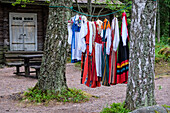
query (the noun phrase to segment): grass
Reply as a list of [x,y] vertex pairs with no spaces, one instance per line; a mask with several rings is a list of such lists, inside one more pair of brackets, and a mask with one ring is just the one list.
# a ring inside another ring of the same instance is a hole
[[101,111],[101,113],[128,113],[131,111],[129,110],[124,107],[125,103],[114,103],[109,106],[111,107],[108,107],[108,106]]
[[170,108],[170,106],[169,106],[165,104],[163,105],[162,106],[166,108]]
[[161,37],[161,39],[160,43],[156,43],[155,50],[155,62],[158,63],[163,61],[170,62],[170,56],[166,56],[163,54],[161,54],[159,53],[161,49],[165,48],[167,48],[165,47],[170,48],[170,44],[169,46],[170,42],[170,38],[168,37]]
[[31,88],[27,90],[29,91],[27,92],[25,92],[24,95],[23,100],[28,100],[29,102],[42,103],[47,103],[51,101],[52,100],[56,100],[58,102],[71,102],[75,103],[84,102],[88,101],[90,97],[91,97],[93,96],[89,94],[82,91],[83,90],[74,89],[76,88],[71,89],[67,89],[63,90],[59,93],[55,93],[55,91],[44,91],[36,89]]
[[[122,103],[114,103],[109,106],[111,107],[108,107],[108,106],[101,111],[101,113],[127,113],[132,112],[128,109],[127,109],[124,107],[125,103],[124,102]],[[165,104],[166,105],[161,105],[165,108],[170,108],[170,106],[169,106]]]
[[75,67],[81,67],[81,61],[75,63]]

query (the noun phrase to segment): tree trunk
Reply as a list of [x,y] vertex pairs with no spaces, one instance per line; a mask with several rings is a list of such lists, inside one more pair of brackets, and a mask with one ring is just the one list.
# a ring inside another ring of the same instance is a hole
[[[67,21],[71,15],[70,14],[70,10],[69,10],[65,8],[51,8],[50,7],[49,12],[48,22],[46,35],[44,49],[44,54],[42,60],[41,68],[40,70],[40,74],[37,85],[39,89],[46,91],[47,90],[53,90],[57,92],[62,90],[63,89],[67,88],[65,73],[66,66],[67,52],[67,45],[68,47],[67,40]],[[72,5],[72,0],[50,0],[50,6],[62,6],[71,7]]]
[[[91,15],[92,13],[92,5],[91,0],[88,0],[87,2],[87,6],[88,14]],[[90,17],[87,18],[91,21],[92,18]]]
[[156,1],[152,0],[133,0],[132,9],[131,29],[130,30],[130,48],[129,69],[129,76],[128,80],[126,97],[125,104],[128,109],[133,110],[139,107],[146,106],[151,106],[155,104],[156,104],[154,94],[154,87],[155,89],[154,80],[155,75],[154,71],[155,51],[155,41],[156,21]]
[[159,4],[159,0],[157,0],[157,40],[159,44],[160,42],[160,15]]

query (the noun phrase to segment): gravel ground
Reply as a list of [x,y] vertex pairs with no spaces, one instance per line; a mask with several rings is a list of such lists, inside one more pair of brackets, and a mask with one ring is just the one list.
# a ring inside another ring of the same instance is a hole
[[[67,64],[66,73],[68,86],[71,88],[76,87],[74,88],[80,89],[89,93],[93,95],[101,97],[98,99],[94,98],[90,99],[90,101],[83,103],[70,103],[62,104],[64,103],[51,102],[48,106],[27,104],[27,105],[23,104],[18,101],[14,101],[14,99],[12,99],[12,94],[25,91],[30,87],[32,87],[36,84],[37,80],[33,78],[18,76],[14,75],[15,68],[9,68],[5,67],[4,69],[0,69],[0,113],[6,113],[4,112],[15,113],[15,112],[22,113],[59,113],[57,112],[64,113],[90,113],[88,112],[96,113],[101,111],[104,107],[113,103],[114,102],[119,103],[117,102],[122,102],[125,100],[126,90],[126,85],[124,84],[120,84],[109,87],[104,86],[97,88],[88,88],[87,86],[80,84],[80,70],[74,67],[74,64]],[[157,103],[161,105],[165,104],[170,105],[170,77],[163,77],[155,80],[155,91],[156,99]],[[162,87],[161,89],[159,88]]]

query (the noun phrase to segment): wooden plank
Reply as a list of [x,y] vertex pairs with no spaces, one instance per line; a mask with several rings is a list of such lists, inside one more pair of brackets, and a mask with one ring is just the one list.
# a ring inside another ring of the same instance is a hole
[[0,41],[0,47],[4,46],[3,45],[3,42]]
[[[25,60],[23,59],[6,59],[5,57],[5,63],[14,62],[23,62]],[[38,62],[36,61],[40,62],[43,60],[41,59],[30,59],[30,62]]]
[[4,56],[2,55],[0,55],[0,59],[4,59]]
[[9,52],[5,52],[5,54],[40,54],[44,52],[42,51],[7,51]]
[[4,63],[5,61],[2,59],[0,59],[0,63]]
[[43,32],[38,32],[37,35],[39,36],[43,36],[44,35]]
[[3,47],[0,46],[0,51],[3,51]]
[[4,53],[4,52],[0,50],[0,55],[3,55]]

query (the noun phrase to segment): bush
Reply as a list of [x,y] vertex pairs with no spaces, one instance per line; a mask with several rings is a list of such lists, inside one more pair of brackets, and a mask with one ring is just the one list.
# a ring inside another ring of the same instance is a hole
[[73,88],[75,89],[67,89],[60,91],[62,92],[57,93],[54,91],[44,91],[37,89],[29,88],[31,89],[27,89],[30,91],[24,93],[24,97],[23,100],[27,100],[31,102],[41,103],[45,102],[49,102],[51,100],[57,100],[59,102],[73,102],[75,103],[88,101],[90,97],[88,97],[87,93],[84,93],[83,91]]
[[[169,40],[170,42],[169,37],[161,37],[161,39],[160,43],[156,43],[155,50],[155,62],[157,63],[161,61],[168,61],[169,62],[170,61],[169,50],[170,46],[169,43],[170,45]],[[166,54],[163,54],[164,53]]]
[[124,104],[126,103],[114,103],[110,105],[110,107],[107,106],[107,107],[103,109],[101,113],[127,113],[131,111],[127,109],[124,107]]

